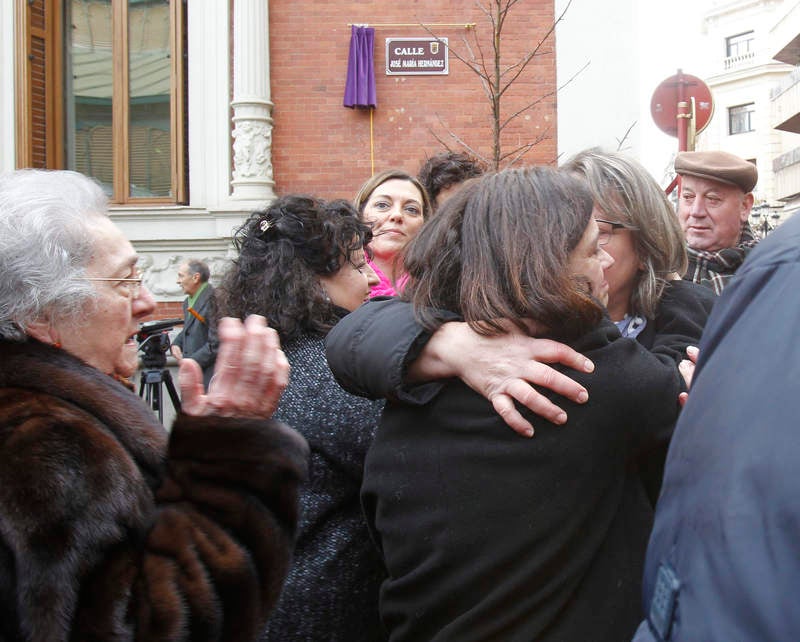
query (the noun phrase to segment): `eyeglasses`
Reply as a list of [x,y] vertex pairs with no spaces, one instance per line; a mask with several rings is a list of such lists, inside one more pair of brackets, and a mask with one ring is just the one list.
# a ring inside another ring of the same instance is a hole
[[608,225],[612,229],[607,230],[600,228],[598,240],[598,245],[603,246],[607,244],[617,229],[626,229],[626,225],[622,223],[609,221],[607,220],[596,218],[595,220],[598,224],[602,223]]
[[86,277],[86,281],[105,282],[109,282],[119,284],[123,289],[128,297],[133,300],[138,298],[140,296],[143,279],[140,272],[136,271],[137,276],[133,278]]

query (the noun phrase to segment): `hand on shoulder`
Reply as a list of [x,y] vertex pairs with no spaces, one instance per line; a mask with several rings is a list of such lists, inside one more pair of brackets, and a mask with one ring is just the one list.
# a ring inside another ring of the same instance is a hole
[[519,434],[530,437],[534,432],[533,427],[516,408],[515,400],[541,417],[559,425],[567,421],[567,414],[532,386],[537,385],[555,392],[577,403],[584,403],[588,398],[588,393],[584,387],[548,365],[558,363],[582,372],[591,372],[595,368],[590,360],[566,345],[555,341],[532,337],[510,322],[502,323],[507,333],[499,335],[481,335],[462,322],[450,322],[444,324],[431,338],[422,355],[430,360],[427,365],[422,358],[410,366],[409,374],[418,380],[456,376],[474,390],[487,398],[506,423]]

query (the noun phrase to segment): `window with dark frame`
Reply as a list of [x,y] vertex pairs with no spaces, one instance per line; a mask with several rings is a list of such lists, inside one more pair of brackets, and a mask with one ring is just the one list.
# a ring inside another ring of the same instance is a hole
[[753,102],[748,104],[740,105],[728,108],[729,130],[729,134],[732,135],[755,131],[754,118],[755,106]]

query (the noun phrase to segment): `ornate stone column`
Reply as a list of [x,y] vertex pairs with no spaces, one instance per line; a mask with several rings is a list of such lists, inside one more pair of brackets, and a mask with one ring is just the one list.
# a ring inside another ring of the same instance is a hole
[[236,200],[265,201],[275,198],[271,155],[272,131],[270,83],[269,42],[268,0],[234,0],[233,25],[233,137],[233,147],[232,198]]

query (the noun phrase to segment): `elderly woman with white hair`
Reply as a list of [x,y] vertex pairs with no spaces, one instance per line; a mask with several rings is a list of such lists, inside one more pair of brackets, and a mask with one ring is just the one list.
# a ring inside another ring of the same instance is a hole
[[297,487],[306,474],[307,446],[301,435],[270,417],[288,380],[288,366],[274,331],[260,318],[221,321],[217,380],[205,395],[200,367],[188,359],[181,364],[180,381],[184,407],[168,435],[143,402],[132,392],[128,379],[136,369],[138,323],[155,311],[155,301],[142,282],[134,249],[108,217],[106,199],[97,184],[77,173],[21,170],[0,177],[0,419],[0,640],[257,640],[287,572],[297,517]]

